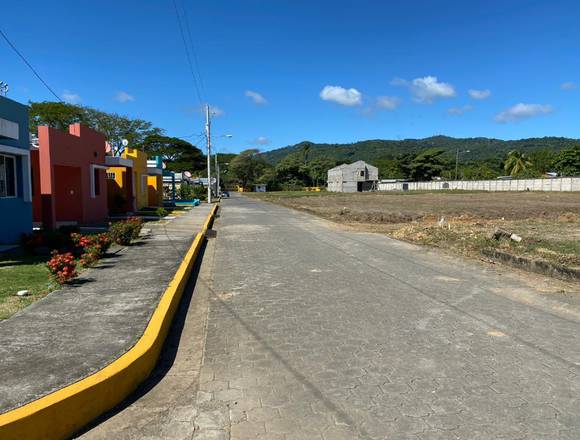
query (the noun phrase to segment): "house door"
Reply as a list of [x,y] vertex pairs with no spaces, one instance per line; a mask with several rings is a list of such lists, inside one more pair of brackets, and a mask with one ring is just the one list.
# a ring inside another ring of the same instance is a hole
[[53,198],[55,206],[55,214],[57,222],[82,222],[83,211],[82,210],[82,189],[81,170],[79,167],[59,166],[54,166],[54,185]]
[[358,192],[362,192],[363,190],[363,183],[365,182],[357,182],[357,190]]

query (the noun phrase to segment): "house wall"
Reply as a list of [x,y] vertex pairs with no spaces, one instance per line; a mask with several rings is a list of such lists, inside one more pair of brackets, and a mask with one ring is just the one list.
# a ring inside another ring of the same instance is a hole
[[[77,222],[81,224],[97,224],[104,223],[107,219],[107,189],[105,177],[105,170],[97,168],[98,187],[100,188],[100,194],[93,194],[94,165],[105,167],[105,147],[106,141],[104,135],[80,124],[69,125],[69,133],[45,126],[38,127],[41,201],[42,207],[42,219],[44,228],[53,228],[58,226],[57,222]],[[74,178],[66,179],[57,173],[73,173]]]
[[115,175],[113,179],[107,178],[108,205],[108,209],[111,214],[123,214],[127,212],[131,212],[135,210],[134,206],[133,185],[133,173],[131,167],[109,167],[106,171],[109,176]]
[[136,209],[138,210],[148,206],[149,198],[148,200],[147,159],[147,154],[137,149],[127,148],[123,153],[121,157],[131,159],[133,162],[133,183],[135,191],[135,199]]
[[342,186],[343,176],[341,167],[337,167],[328,171],[327,176],[327,190],[331,192],[342,192]]
[[402,191],[405,184],[408,191],[419,190],[462,190],[485,191],[552,191],[561,192],[580,191],[580,177],[561,177],[563,178],[541,179],[523,179],[501,180],[452,181],[404,182],[384,183],[379,183],[378,187],[379,191]]
[[358,182],[371,182],[364,185],[364,190],[368,190],[368,187],[372,186],[372,182],[378,181],[378,168],[377,168],[362,161],[358,161],[351,164],[338,166],[328,171],[327,178],[327,190],[333,192],[358,192]]
[[158,169],[162,174],[160,175],[150,175],[147,180],[148,186],[148,206],[163,206],[163,163],[161,157],[155,156],[147,160],[147,166],[149,169],[154,168]]
[[42,211],[41,196],[40,173],[39,152],[39,148],[31,148],[30,153],[31,168],[32,198],[32,204],[33,222],[38,223],[42,223]]
[[5,244],[17,242],[22,233],[30,233],[32,229],[32,206],[30,177],[30,162],[29,149],[30,151],[28,116],[28,107],[5,97],[0,96],[0,154],[4,154],[15,158],[16,168],[16,197],[0,197],[0,243]]
[[148,206],[162,206],[163,200],[163,179],[161,175],[155,176],[148,176],[147,180],[148,188]]

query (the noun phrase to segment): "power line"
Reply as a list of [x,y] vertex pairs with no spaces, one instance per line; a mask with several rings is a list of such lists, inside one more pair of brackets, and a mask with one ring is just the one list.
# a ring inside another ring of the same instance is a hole
[[53,90],[44,80],[28,61],[24,56],[14,45],[8,38],[4,32],[0,28],[0,34],[8,44],[14,51],[24,62],[42,83],[56,98],[60,102],[64,102]]
[[185,6],[184,0],[182,0],[181,5],[182,7],[186,30],[188,35],[190,44],[191,52],[193,54],[193,58],[200,84],[203,97],[206,98],[207,96],[202,75],[199,66],[200,65],[199,61],[193,40],[191,35],[189,23],[188,16]]
[[178,23],[181,36],[184,46],[189,67],[189,69],[193,79],[197,96],[201,107],[203,108],[203,101],[201,96],[200,89],[197,79],[195,75],[189,49],[188,48],[178,8],[176,0],[173,0],[174,9],[177,16]]

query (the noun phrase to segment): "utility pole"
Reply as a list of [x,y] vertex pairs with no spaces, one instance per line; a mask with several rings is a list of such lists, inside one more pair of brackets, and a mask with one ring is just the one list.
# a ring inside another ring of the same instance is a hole
[[206,104],[206,132],[207,154],[207,196],[207,200],[208,204],[212,202],[211,196],[212,191],[211,186],[211,130],[210,113],[210,109],[209,104]]
[[220,168],[218,158],[218,154],[216,151],[215,156],[215,160],[216,180],[216,193],[217,197],[221,197],[220,184]]
[[462,153],[470,153],[470,150],[466,150],[462,151],[458,148],[456,150],[456,154],[455,173],[455,179],[457,182],[458,178],[458,172],[459,158],[459,154]]
[[458,171],[459,153],[459,148],[457,148],[456,151],[456,156],[455,173],[455,179],[457,182],[458,178]]

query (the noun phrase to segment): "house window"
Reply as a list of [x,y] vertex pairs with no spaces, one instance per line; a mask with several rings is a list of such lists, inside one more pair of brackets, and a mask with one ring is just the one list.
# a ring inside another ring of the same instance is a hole
[[16,160],[15,156],[4,155],[0,155],[0,198],[9,198],[16,197]]
[[95,196],[99,196],[100,194],[100,175],[99,170],[98,168],[94,168],[93,172],[94,174],[94,179],[93,177],[94,185],[94,192]]
[[364,170],[362,171],[360,171],[360,176],[363,177],[365,176],[365,174]]
[[115,180],[116,178],[116,173],[114,172],[107,172],[106,174],[106,178],[110,180]]

